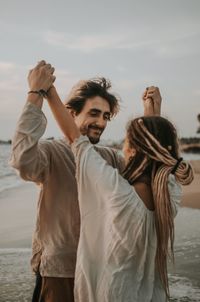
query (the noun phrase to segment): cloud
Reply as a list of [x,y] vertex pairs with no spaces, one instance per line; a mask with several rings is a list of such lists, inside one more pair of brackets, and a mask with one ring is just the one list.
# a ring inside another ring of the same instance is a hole
[[1,61],[0,64],[0,86],[1,96],[6,93],[10,94],[12,90],[13,91],[22,91],[23,89],[23,80],[25,71],[25,67],[23,66],[18,65],[11,62],[5,62]]
[[45,41],[49,44],[52,45],[63,48],[63,49],[76,50],[82,51],[88,53],[92,52],[98,49],[107,49],[120,48],[120,46],[123,41],[123,37],[119,35],[111,35],[107,34],[103,35],[81,35],[77,36],[72,34],[62,33],[60,32],[48,31],[44,36]]
[[80,80],[80,76],[77,74],[72,73],[74,72],[64,70],[62,69],[58,69],[55,71],[56,79],[55,85],[60,95],[65,99],[66,97],[69,93],[72,87]]
[[98,33],[79,34],[66,32],[52,31],[47,31],[42,34],[44,41],[48,44],[64,50],[74,50],[86,53],[91,53],[102,50],[113,50],[120,49],[118,50],[137,51],[146,50],[151,51],[162,57],[176,57],[180,54],[183,55],[192,54],[200,50],[199,42],[200,29],[199,24],[193,23],[191,21],[179,20],[174,28],[174,24],[167,24],[167,26],[161,26],[160,29],[157,25],[151,24],[149,27],[145,25],[135,26],[127,28],[120,28],[119,30],[116,28],[112,31],[100,34]]
[[4,95],[4,99],[7,99],[7,97],[5,98],[6,94],[8,96],[12,96],[13,98],[13,93],[17,92],[17,93],[25,91],[27,88],[27,75],[30,68],[30,66],[24,65],[16,64],[12,62],[2,61],[0,61],[0,98]]
[[[192,95],[194,95],[196,97],[200,97],[200,89],[197,88],[195,91],[194,89]],[[199,102],[199,99],[198,100]]]
[[144,48],[160,41],[153,39],[153,37],[149,38],[148,35],[144,34],[146,29],[144,30],[140,29],[139,31],[135,30],[129,31],[131,30],[125,30],[125,33],[120,31],[116,31],[104,34],[89,34],[77,35],[63,32],[49,31],[43,34],[44,41],[48,44],[62,49],[75,50],[86,53],[90,53],[99,50],[111,50],[115,49],[128,50],[135,50],[139,49]]
[[9,73],[16,68],[16,64],[9,62],[0,62],[0,73]]
[[161,41],[157,43],[157,47],[155,47],[155,52],[158,56],[168,58],[178,58],[195,55],[195,54],[199,54],[200,48],[200,42],[199,44],[200,38],[200,33],[195,33],[197,34],[192,34],[169,39],[165,41]]
[[135,84],[133,80],[128,80],[122,79],[117,82],[117,87],[119,90],[132,91],[134,88]]

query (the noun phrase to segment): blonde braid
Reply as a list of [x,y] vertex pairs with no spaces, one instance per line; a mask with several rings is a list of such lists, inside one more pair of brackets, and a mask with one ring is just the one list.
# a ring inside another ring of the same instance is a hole
[[175,177],[178,182],[183,185],[187,185],[191,183],[194,177],[193,172],[193,170],[191,166],[188,162],[184,161],[182,161],[177,168],[177,169],[175,173]]
[[140,166],[132,173],[130,178],[130,182],[134,182],[134,180],[140,176],[143,172],[145,168],[146,168],[148,164],[148,160],[147,157],[145,157],[142,162]]
[[[151,178],[151,186],[154,199],[155,213],[155,222],[157,237],[157,243],[156,264],[167,296],[169,299],[169,289],[167,271],[167,257],[169,256],[168,245],[170,240],[170,256],[174,259],[173,245],[174,241],[174,219],[168,188],[168,180],[169,176],[177,162],[177,159],[173,157],[170,153],[156,138],[153,134],[149,132],[144,123],[145,118],[140,118],[134,120],[130,125],[127,133],[129,136],[129,142],[138,152],[143,154],[143,157],[140,163],[139,162],[135,169],[135,163],[129,164],[129,173],[124,175],[128,176],[128,180],[132,183],[141,175],[143,174],[148,165],[152,164]],[[183,185],[189,184],[193,179],[193,172],[190,164],[184,161],[181,161],[178,166],[175,172],[175,177],[177,181]],[[170,124],[168,121],[160,117],[151,117],[150,119],[154,121],[160,120],[165,121]]]

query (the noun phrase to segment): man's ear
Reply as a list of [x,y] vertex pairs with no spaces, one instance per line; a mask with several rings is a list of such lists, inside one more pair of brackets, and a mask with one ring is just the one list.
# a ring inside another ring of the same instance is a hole
[[73,118],[75,118],[76,115],[76,111],[70,108],[67,108],[68,112],[70,113]]

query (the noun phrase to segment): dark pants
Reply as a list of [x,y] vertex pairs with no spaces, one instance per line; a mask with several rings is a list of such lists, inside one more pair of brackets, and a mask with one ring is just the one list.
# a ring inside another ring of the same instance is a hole
[[38,272],[36,275],[36,281],[35,288],[33,293],[32,302],[74,302],[74,293],[73,295],[74,287],[74,278],[68,278],[46,277],[42,277]]

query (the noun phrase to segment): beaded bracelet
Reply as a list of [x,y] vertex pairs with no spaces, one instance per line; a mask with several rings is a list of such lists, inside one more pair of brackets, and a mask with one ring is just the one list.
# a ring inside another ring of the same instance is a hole
[[28,92],[28,94],[33,93],[38,94],[42,97],[47,97],[47,92],[45,90],[41,89],[40,90],[36,91],[38,90],[34,91],[32,90]]

